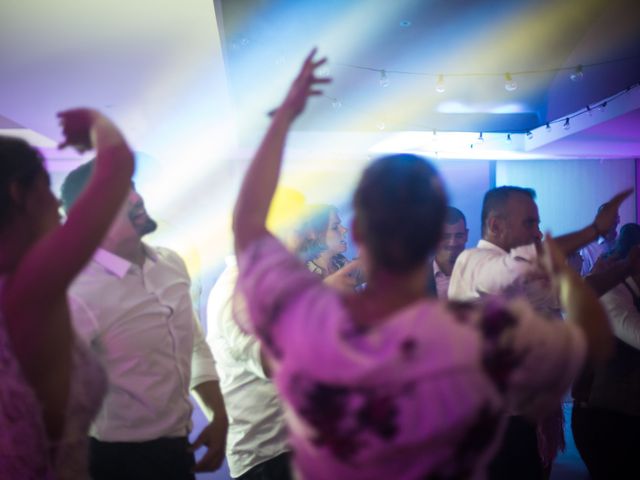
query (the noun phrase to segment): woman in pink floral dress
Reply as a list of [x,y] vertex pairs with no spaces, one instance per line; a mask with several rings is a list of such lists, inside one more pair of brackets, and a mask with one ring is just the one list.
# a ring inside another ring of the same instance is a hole
[[566,324],[543,321],[524,300],[491,299],[479,305],[447,303],[426,299],[426,259],[439,240],[447,202],[443,184],[433,166],[413,155],[396,155],[375,160],[363,173],[354,197],[354,218],[352,230],[369,281],[363,293],[338,292],[326,286],[279,243],[265,228],[267,209],[278,181],[287,132],[310,96],[320,94],[319,86],[329,80],[315,77],[314,72],[325,60],[314,61],[315,50],[309,55],[270,126],[246,174],[234,211],[234,233],[240,273],[238,285],[246,299],[251,325],[272,363],[274,380],[284,402],[294,456],[294,469],[304,479],[450,479],[483,478],[484,469],[499,443],[506,413],[514,407],[532,416],[544,414],[560,400],[587,354],[601,359],[611,342],[606,317],[596,298],[568,268],[551,239],[547,245],[547,264],[560,289],[569,320]]
[[90,186],[64,224],[60,224],[59,203],[50,190],[49,177],[40,153],[22,140],[0,136],[0,322],[0,479],[88,479],[88,428],[101,403],[106,387],[106,378],[102,369],[84,346],[74,336],[70,321],[66,296],[67,287],[94,252],[129,191],[134,162],[132,154],[119,131],[107,118],[92,110],[76,109],[59,114],[65,138],[63,146],[69,145],[83,151],[95,146],[97,153],[96,170]]

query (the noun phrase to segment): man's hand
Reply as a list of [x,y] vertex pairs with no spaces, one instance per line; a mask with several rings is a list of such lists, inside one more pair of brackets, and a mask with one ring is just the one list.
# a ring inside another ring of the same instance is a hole
[[226,418],[221,418],[215,420],[204,428],[191,447],[193,452],[203,446],[207,447],[207,452],[194,467],[193,472],[199,472],[214,471],[221,467],[225,454],[226,437],[228,428],[228,422]]
[[601,236],[613,228],[616,224],[618,217],[618,211],[621,204],[624,200],[630,196],[634,189],[628,189],[621,192],[616,195],[602,207],[595,217],[593,224],[598,234]]
[[361,267],[361,263],[360,260],[355,260],[350,262],[342,268],[324,278],[323,281],[327,286],[344,293],[352,293],[358,284],[358,271]]

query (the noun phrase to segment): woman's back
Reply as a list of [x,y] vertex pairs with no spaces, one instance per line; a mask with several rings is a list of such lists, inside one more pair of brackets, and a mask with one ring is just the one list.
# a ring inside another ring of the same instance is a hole
[[[500,430],[503,416],[512,408],[524,408],[531,413],[542,413],[563,395],[584,356],[584,338],[576,328],[544,322],[525,304],[475,306],[419,300],[369,325],[354,320],[341,295],[326,287],[270,236],[254,243],[240,258],[240,287],[247,299],[253,325],[274,361],[274,380],[286,404],[296,465],[305,478],[420,478],[430,475],[474,477],[488,460]],[[542,383],[546,389],[538,393],[535,406],[523,404]]]

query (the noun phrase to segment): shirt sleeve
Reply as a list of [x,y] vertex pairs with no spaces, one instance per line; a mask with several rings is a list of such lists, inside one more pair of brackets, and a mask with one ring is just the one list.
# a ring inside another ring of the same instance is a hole
[[247,323],[248,310],[242,294],[235,288],[238,276],[238,268],[234,265],[227,268],[220,277],[209,295],[207,310],[207,341],[222,366],[228,358],[235,363],[241,364],[248,370],[258,377],[266,379],[260,352],[260,345],[257,339],[240,328],[236,320],[243,325]]
[[[293,331],[279,324],[286,317],[285,312],[290,307],[309,290],[322,285],[320,277],[312,273],[276,239],[271,234],[266,234],[248,247],[238,258],[239,276],[238,287],[245,300],[248,313],[245,320],[249,323],[240,327],[250,330],[261,339],[264,348],[275,358],[280,358],[287,345],[296,340],[286,337]],[[291,318],[292,322],[298,318]]]
[[600,298],[601,303],[605,309],[609,318],[615,336],[632,347],[640,350],[640,314],[634,304],[631,294],[624,285],[618,285]]
[[509,294],[513,296],[522,292],[522,288],[525,283],[534,280],[538,277],[543,278],[544,274],[537,266],[537,251],[534,243],[512,249],[509,253],[492,249],[478,248],[465,251],[461,253],[457,260],[453,270],[448,292],[449,298],[456,300],[467,300],[481,296],[490,295]]
[[208,381],[219,381],[219,377],[215,365],[215,360],[209,347],[205,340],[200,323],[193,312],[193,324],[194,328],[192,357],[191,368],[191,373],[190,388],[192,389],[199,385]]
[[558,320],[552,320],[538,315],[524,299],[517,299],[508,303],[503,311],[492,312],[485,310],[483,321],[483,331],[487,344],[485,360],[485,366],[499,389],[503,391],[509,407],[513,411],[534,417],[550,412],[561,400],[580,371],[586,356],[586,340],[581,329],[576,325]]

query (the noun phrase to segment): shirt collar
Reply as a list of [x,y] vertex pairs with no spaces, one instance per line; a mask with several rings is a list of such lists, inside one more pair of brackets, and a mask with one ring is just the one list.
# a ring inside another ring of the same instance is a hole
[[477,245],[477,248],[487,249],[494,250],[501,252],[506,252],[502,248],[484,239],[480,239]]
[[433,264],[433,269],[434,277],[438,276],[438,274],[445,275],[443,276],[448,276],[441,270],[437,262],[434,257]]
[[[93,260],[111,273],[120,278],[124,278],[127,273],[132,266],[131,262],[117,255],[102,248],[100,248],[94,253]],[[157,260],[157,256],[153,249],[143,243],[142,245],[146,257],[150,259],[155,263]]]

